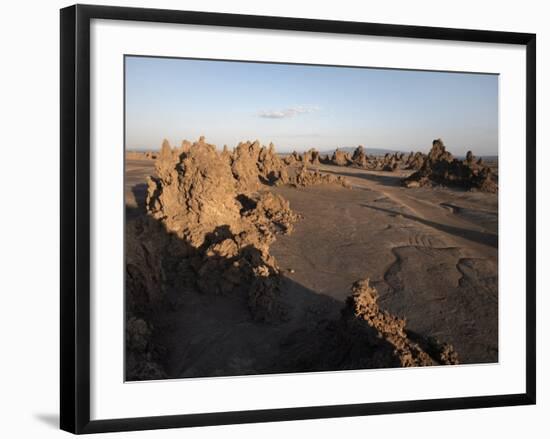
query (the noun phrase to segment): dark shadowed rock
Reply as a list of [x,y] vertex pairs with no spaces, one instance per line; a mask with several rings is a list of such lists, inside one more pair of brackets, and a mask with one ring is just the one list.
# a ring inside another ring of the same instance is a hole
[[451,345],[440,345],[436,341],[432,341],[432,347],[427,351],[423,349],[419,343],[410,339],[406,329],[406,321],[380,309],[378,303],[378,291],[369,284],[369,279],[356,281],[352,287],[352,294],[347,301],[347,308],[344,312],[344,318],[348,318],[347,324],[365,325],[376,332],[377,337],[384,340],[393,347],[393,355],[399,360],[399,365],[403,367],[436,365],[441,364],[458,364],[458,358]]
[[372,165],[369,161],[368,157],[365,153],[363,146],[359,145],[354,151],[354,152],[351,158],[352,166],[360,168],[368,169],[372,167]]
[[415,153],[411,152],[406,160],[405,164],[404,169],[411,170],[417,170],[421,169],[427,156],[421,152],[417,152]]
[[321,323],[311,331],[300,330],[290,336],[283,346],[285,354],[281,366],[282,370],[295,369],[309,371],[371,369],[376,368],[426,366],[458,364],[458,355],[450,344],[441,343],[435,338],[409,333],[406,328],[406,321],[378,307],[378,291],[370,285],[368,278],[354,283],[352,287],[352,295],[348,297],[339,320]]

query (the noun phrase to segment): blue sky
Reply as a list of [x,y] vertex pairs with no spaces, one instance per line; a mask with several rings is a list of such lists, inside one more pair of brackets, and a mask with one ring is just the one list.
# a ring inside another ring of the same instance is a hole
[[359,68],[273,64],[139,57],[126,57],[126,148],[131,149],[158,149],[164,137],[177,146],[184,139],[195,140],[203,134],[207,141],[221,147],[225,144],[231,147],[241,141],[259,139],[263,144],[274,143],[278,152],[302,150],[314,147],[321,151],[338,147],[362,145],[373,148],[428,151],[433,139],[440,136],[453,154],[464,154],[469,148],[477,155],[496,155],[498,150],[498,76],[491,75]]

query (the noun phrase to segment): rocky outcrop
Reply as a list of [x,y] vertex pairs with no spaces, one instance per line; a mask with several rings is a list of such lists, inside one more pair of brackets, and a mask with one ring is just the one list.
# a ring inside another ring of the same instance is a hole
[[259,152],[257,165],[259,174],[259,178],[262,183],[270,185],[279,185],[288,183],[288,174],[286,165],[279,157],[276,153],[274,144],[270,143],[268,147],[262,147]]
[[287,165],[292,165],[297,163],[301,163],[303,158],[302,157],[300,154],[295,151],[293,151],[293,152],[285,157],[284,162]]
[[168,377],[163,367],[159,362],[160,358],[159,351],[153,340],[154,327],[143,318],[132,316],[127,319],[126,326],[126,380],[134,381],[139,380],[149,380],[164,379]]
[[278,233],[290,233],[293,223],[298,218],[291,210],[287,201],[269,192],[260,191],[262,184],[277,184],[286,180],[286,169],[275,153],[272,144],[269,148],[261,147],[259,142],[240,143],[228,158],[226,152],[219,153],[214,146],[207,143],[202,137],[198,142],[177,151],[171,149],[168,144],[163,145],[157,165],[157,177],[151,177],[148,182],[147,210],[150,216],[161,222],[169,233],[173,234],[189,246],[192,259],[190,265],[196,276],[199,289],[205,293],[218,294],[239,294],[247,297],[252,315],[257,320],[275,320],[283,317],[284,312],[277,302],[279,270],[275,260],[269,253],[269,247]]
[[383,171],[387,171],[392,172],[398,169],[399,165],[402,160],[402,156],[397,153],[394,154],[386,153],[382,162],[379,166]]
[[236,182],[237,189],[241,192],[255,191],[259,189],[261,183],[257,167],[261,147],[258,142],[251,143],[247,142],[245,143],[239,143],[233,151],[231,165],[231,170]]
[[368,278],[354,283],[351,289],[352,293],[347,299],[339,320],[321,323],[311,330],[299,330],[290,336],[283,346],[285,359],[281,365],[281,370],[319,371],[426,366],[459,364],[458,356],[453,347],[434,338],[413,333],[406,328],[406,320],[393,315],[387,311],[379,308],[377,290],[370,285]]
[[369,158],[365,152],[363,146],[359,145],[355,150],[351,158],[351,164],[352,166],[364,169],[370,169],[373,167],[373,163],[369,159]]
[[421,152],[417,152],[415,153],[411,152],[407,158],[405,162],[405,166],[404,169],[409,170],[420,170],[426,158],[426,155]]
[[160,155],[156,163],[157,176],[148,178],[147,212],[154,218],[162,222],[167,230],[197,247],[202,245],[206,234],[222,224],[235,227],[240,219],[240,205],[236,199],[237,185],[243,186],[252,179],[251,174],[244,171],[235,178],[232,167],[221,158],[215,147],[200,139],[186,153],[176,149],[172,150],[167,142],[163,144]]
[[[236,202],[239,218],[231,228],[225,224],[219,224],[208,229],[205,216],[212,206],[205,206],[205,210],[196,215],[191,211],[181,211],[190,217],[185,223],[190,229],[182,233],[180,218],[164,219],[154,219],[152,215],[139,216],[130,220],[126,228],[126,374],[128,380],[143,380],[167,378],[163,364],[165,357],[162,345],[157,340],[163,336],[155,323],[169,305],[166,289],[175,286],[211,295],[230,295],[248,306],[252,320],[273,322],[285,319],[287,310],[280,301],[280,272],[275,259],[269,252],[269,247],[278,234],[290,233],[297,216],[290,209],[289,203],[281,197],[268,192],[260,192],[249,196],[238,193]],[[190,206],[201,206],[196,199],[191,201]],[[235,212],[229,209],[226,218],[231,218]]]
[[274,185],[288,183],[288,178],[285,163],[276,155],[273,144],[270,144],[268,148],[262,147],[258,141],[241,143],[235,148],[231,156],[231,169],[236,180],[238,190],[245,192],[258,190],[262,184]]
[[326,163],[341,166],[349,166],[363,169],[385,171],[393,172],[398,169],[404,169],[406,165],[406,161],[403,153],[386,153],[383,157],[369,156],[366,153],[364,147],[360,145],[354,151],[351,155],[341,150],[337,149],[330,160]]
[[[185,141],[176,149],[165,140],[156,160],[156,175],[149,178],[145,204],[146,214],[132,218],[126,225],[126,315],[127,379],[137,380],[166,378],[163,349],[158,342],[162,312],[157,311],[168,305],[166,289],[172,294],[178,291],[175,286],[209,297],[224,296],[234,298],[239,307],[255,321],[276,323],[286,320],[289,311],[282,298],[283,275],[269,248],[280,234],[290,234],[298,218],[284,198],[267,190],[271,185],[286,184],[301,187],[322,184],[348,185],[344,178],[308,169],[315,157],[310,151],[292,165],[286,165],[275,153],[274,146],[264,147],[258,142],[242,142],[232,152],[227,148],[220,152],[202,137],[196,143]],[[280,365],[288,370],[326,370],[383,367],[394,367],[457,363],[453,348],[408,332],[404,321],[379,308],[377,292],[366,281],[356,282],[339,319],[328,322],[324,321],[313,331],[297,336],[298,344],[288,346]],[[284,361],[291,361],[293,365],[284,365]]]
[[126,380],[161,379],[167,377],[161,362],[159,348],[154,342],[155,328],[151,321],[154,314],[162,305],[165,294],[166,276],[162,261],[166,242],[158,237],[163,235],[162,226],[156,222],[145,218],[141,218],[128,221],[126,227],[125,253],[126,259],[125,287],[126,313]]
[[346,188],[351,188],[351,185],[345,177],[322,173],[316,170],[309,170],[303,165],[290,179],[290,185],[297,187],[305,187],[326,184],[333,184],[340,185]]
[[358,331],[365,333],[367,342],[370,338],[373,329],[377,338],[385,341],[393,351],[392,354],[402,367],[421,366],[428,366],[442,364],[458,364],[458,357],[451,345],[441,344],[434,340],[430,340],[423,348],[420,343],[412,339],[407,332],[405,319],[399,318],[380,308],[378,304],[378,291],[370,285],[368,279],[355,282],[352,288],[352,294],[346,302],[347,306],[343,313],[343,317],[347,325],[359,325]]
[[427,159],[431,164],[441,161],[452,161],[453,157],[451,153],[447,151],[441,139],[435,139],[432,143],[432,148],[428,154]]
[[143,219],[139,219],[127,222],[125,233],[126,271],[127,305],[127,311],[135,315],[144,316],[148,313],[162,301],[166,276],[162,264],[162,255],[165,243],[157,238],[162,230],[162,226],[156,222]]
[[303,154],[302,160],[304,164],[313,165],[319,165],[320,163],[320,155],[318,151],[316,149],[312,148],[307,151]]
[[470,190],[479,190],[485,192],[496,193],[498,189],[497,181],[490,168],[485,166],[482,161],[476,160],[471,151],[468,151],[465,160],[459,160],[453,157],[451,153],[447,151],[441,139],[437,139],[433,141],[432,149],[424,160],[419,170],[403,180],[403,185],[410,188],[417,187],[437,185],[461,187]]
[[283,318],[285,310],[278,302],[280,279],[280,273],[276,260],[269,252],[269,247],[278,234],[291,233],[294,223],[298,218],[290,209],[289,203],[281,197],[264,191],[251,197],[240,195],[241,211],[241,224],[237,230],[224,226],[220,226],[207,236],[206,240],[199,252],[199,258],[195,263],[199,289],[204,293],[217,294],[236,294],[247,297],[250,310],[254,319],[262,321],[271,321]]
[[339,166],[348,166],[351,162],[351,160],[348,153],[342,150],[338,149],[336,149],[331,158],[331,164],[333,164]]

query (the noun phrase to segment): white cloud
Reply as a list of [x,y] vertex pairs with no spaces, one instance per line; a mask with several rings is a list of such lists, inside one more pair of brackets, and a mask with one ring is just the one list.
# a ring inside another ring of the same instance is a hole
[[302,105],[288,108],[281,110],[276,110],[262,111],[258,113],[258,116],[264,118],[277,119],[290,118],[295,116],[301,114],[311,113],[320,109],[320,107],[316,106],[303,106]]

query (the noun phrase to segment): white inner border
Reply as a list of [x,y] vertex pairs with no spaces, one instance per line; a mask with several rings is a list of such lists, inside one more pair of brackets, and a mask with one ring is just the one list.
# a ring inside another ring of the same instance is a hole
[[[135,22],[94,20],[91,25],[91,212],[91,419],[102,419],[257,409],[310,406],[517,393],[525,393],[525,208],[525,48],[520,46],[276,31],[253,30]],[[499,317],[499,364],[430,368],[400,369],[199,379],[188,379],[138,383],[123,383],[123,159],[123,54],[129,54],[363,66],[499,73],[499,174],[500,178]]]

